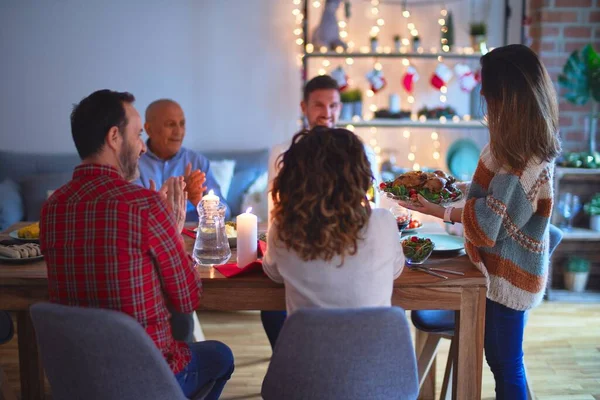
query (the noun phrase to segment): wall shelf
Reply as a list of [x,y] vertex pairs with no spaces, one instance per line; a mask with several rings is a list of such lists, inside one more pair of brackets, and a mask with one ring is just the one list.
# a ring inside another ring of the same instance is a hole
[[574,228],[570,231],[563,231],[563,240],[576,241],[596,241],[600,240],[600,232],[588,229],[582,228]]
[[376,53],[368,52],[370,53],[352,52],[313,52],[304,54],[304,58],[402,58],[425,59],[436,59],[440,56],[447,59],[455,59],[478,60],[483,56],[480,54],[472,54],[446,53],[413,53],[415,52],[407,53],[400,53],[396,52],[392,53],[385,53],[381,52]]
[[566,175],[600,175],[600,168],[592,169],[581,168],[577,168],[561,167],[557,166],[555,169],[555,178],[559,179]]
[[592,291],[586,291],[579,293],[570,291],[563,289],[549,289],[547,293],[548,301],[559,301],[563,302],[584,303],[600,303],[600,292]]
[[463,121],[455,122],[448,120],[447,122],[443,123],[437,120],[428,120],[424,122],[418,121],[414,121],[407,119],[374,119],[370,120],[361,120],[357,121],[347,120],[339,120],[337,126],[344,127],[351,125],[357,128],[360,127],[387,127],[391,128],[398,127],[421,128],[452,129],[487,129],[482,120]]

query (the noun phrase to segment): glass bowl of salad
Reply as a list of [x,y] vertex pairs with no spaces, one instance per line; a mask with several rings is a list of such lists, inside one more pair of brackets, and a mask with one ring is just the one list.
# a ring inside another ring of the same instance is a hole
[[418,265],[422,264],[429,258],[433,251],[435,246],[433,242],[428,238],[420,238],[417,236],[409,236],[401,242],[403,251],[407,264],[412,265]]

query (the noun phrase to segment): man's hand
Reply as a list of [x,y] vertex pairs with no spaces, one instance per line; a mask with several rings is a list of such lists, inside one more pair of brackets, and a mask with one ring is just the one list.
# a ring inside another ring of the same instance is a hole
[[192,172],[192,167],[191,163],[188,163],[185,170],[184,179],[185,180],[187,196],[194,206],[197,206],[201,199],[207,187],[204,186],[206,179],[205,173],[199,170],[193,170]]
[[[158,192],[165,201],[167,201],[167,192],[168,188],[166,184],[161,187],[161,188]],[[151,179],[149,180],[150,186],[149,190],[150,189],[152,191],[156,191],[156,183]]]
[[184,181],[183,177],[172,177],[167,180],[163,186],[167,186],[167,191],[166,196],[168,205],[174,214],[178,229],[178,233],[182,232],[184,227],[186,216],[187,200],[188,196],[185,190],[186,184]]
[[[182,232],[184,227],[186,215],[187,201],[187,194],[185,191],[186,184],[184,181],[183,177],[170,177],[163,185],[159,191],[159,193],[166,203],[169,209],[174,215],[177,225],[178,233]],[[156,191],[156,185],[154,181],[150,179],[150,190]]]

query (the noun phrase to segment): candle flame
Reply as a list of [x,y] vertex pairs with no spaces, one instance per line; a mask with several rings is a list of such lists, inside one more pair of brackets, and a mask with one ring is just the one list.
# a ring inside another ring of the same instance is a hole
[[246,213],[250,213],[252,211],[252,207],[248,207],[250,208],[247,208]]
[[210,189],[208,194],[210,195],[214,195],[214,190],[211,189],[211,191]]

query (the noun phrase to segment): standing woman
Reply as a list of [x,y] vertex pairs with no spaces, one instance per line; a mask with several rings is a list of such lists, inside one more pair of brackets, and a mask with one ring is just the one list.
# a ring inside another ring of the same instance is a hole
[[488,281],[485,335],[485,355],[496,381],[496,399],[526,400],[526,384],[523,363],[523,336],[526,319],[525,312],[541,303],[547,280],[549,259],[549,225],[553,201],[553,164],[561,149],[558,134],[558,108],[555,90],[546,69],[532,50],[522,45],[510,45],[495,49],[481,58],[482,74],[482,94],[487,104],[487,118],[491,142],[483,150],[469,189],[464,208],[443,207],[432,203],[419,196],[419,205],[401,204],[418,211],[438,217],[449,223],[462,222],[464,226],[465,248],[471,260],[485,275]]

